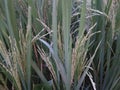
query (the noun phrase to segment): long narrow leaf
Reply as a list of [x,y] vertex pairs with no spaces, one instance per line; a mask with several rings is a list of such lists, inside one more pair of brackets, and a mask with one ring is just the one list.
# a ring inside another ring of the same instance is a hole
[[31,24],[31,7],[28,7],[28,20],[27,31],[26,35],[27,45],[27,56],[26,61],[27,59],[27,66],[26,64],[27,69],[26,67],[27,71],[26,69],[27,73],[27,84],[28,90],[31,90],[31,62],[32,58],[31,53],[32,49],[31,44],[32,37]]

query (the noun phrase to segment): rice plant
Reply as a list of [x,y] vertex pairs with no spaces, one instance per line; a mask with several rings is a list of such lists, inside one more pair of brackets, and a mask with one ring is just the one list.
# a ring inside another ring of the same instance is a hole
[[[119,20],[115,18],[118,18],[119,11],[117,11],[119,8],[119,0],[114,1],[112,0],[107,0],[106,3],[106,5],[102,0],[100,1],[96,1],[95,4],[96,5],[95,8],[100,11],[101,11],[106,14],[107,14],[107,17],[106,17],[102,15],[96,16],[93,20],[98,23],[97,24],[96,28],[93,30],[97,31],[100,30],[101,32],[101,34],[97,35],[92,39],[94,39],[96,44],[100,41],[102,40],[100,47],[96,56],[94,60],[94,65],[93,63],[94,69],[94,73],[93,71],[95,77],[94,77],[96,85],[96,88],[102,90],[118,90],[119,86],[120,71],[119,73],[119,71],[116,73],[116,70],[118,70],[119,70],[120,67],[119,65],[117,66],[118,63],[120,63],[120,61],[119,59],[115,59],[116,55],[118,55],[116,51],[117,48],[117,50],[120,49],[116,47],[118,44],[119,43],[115,41],[118,40],[119,34],[117,37],[116,34],[116,30],[119,30],[118,28],[116,29],[116,27],[118,23]],[[105,4],[105,6],[103,9],[103,4]],[[96,47],[95,45],[93,48]],[[115,67],[116,69],[115,71]],[[117,80],[117,84],[116,82]],[[114,67],[114,70],[113,68]]]
[[119,48],[120,42],[119,22],[120,16],[120,0],[0,0],[0,89],[5,90],[67,90],[119,90],[120,86],[120,52]]

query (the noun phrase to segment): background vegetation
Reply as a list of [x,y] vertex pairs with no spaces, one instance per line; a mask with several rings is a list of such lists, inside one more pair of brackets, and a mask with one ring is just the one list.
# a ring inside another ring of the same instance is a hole
[[119,90],[120,86],[120,24],[120,4],[119,0],[0,0],[0,89],[3,90],[65,90]]

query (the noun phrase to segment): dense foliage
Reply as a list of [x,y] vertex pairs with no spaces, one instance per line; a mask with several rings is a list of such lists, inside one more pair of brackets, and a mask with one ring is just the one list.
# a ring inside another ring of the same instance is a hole
[[120,0],[0,0],[0,90],[119,90],[120,86],[120,24]]

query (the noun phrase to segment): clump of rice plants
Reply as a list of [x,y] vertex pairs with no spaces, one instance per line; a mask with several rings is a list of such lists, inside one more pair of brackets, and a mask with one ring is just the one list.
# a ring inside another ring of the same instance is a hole
[[120,52],[119,48],[120,40],[119,24],[120,8],[120,0],[0,0],[0,89],[7,90],[54,90],[108,90],[118,90],[120,86]]

